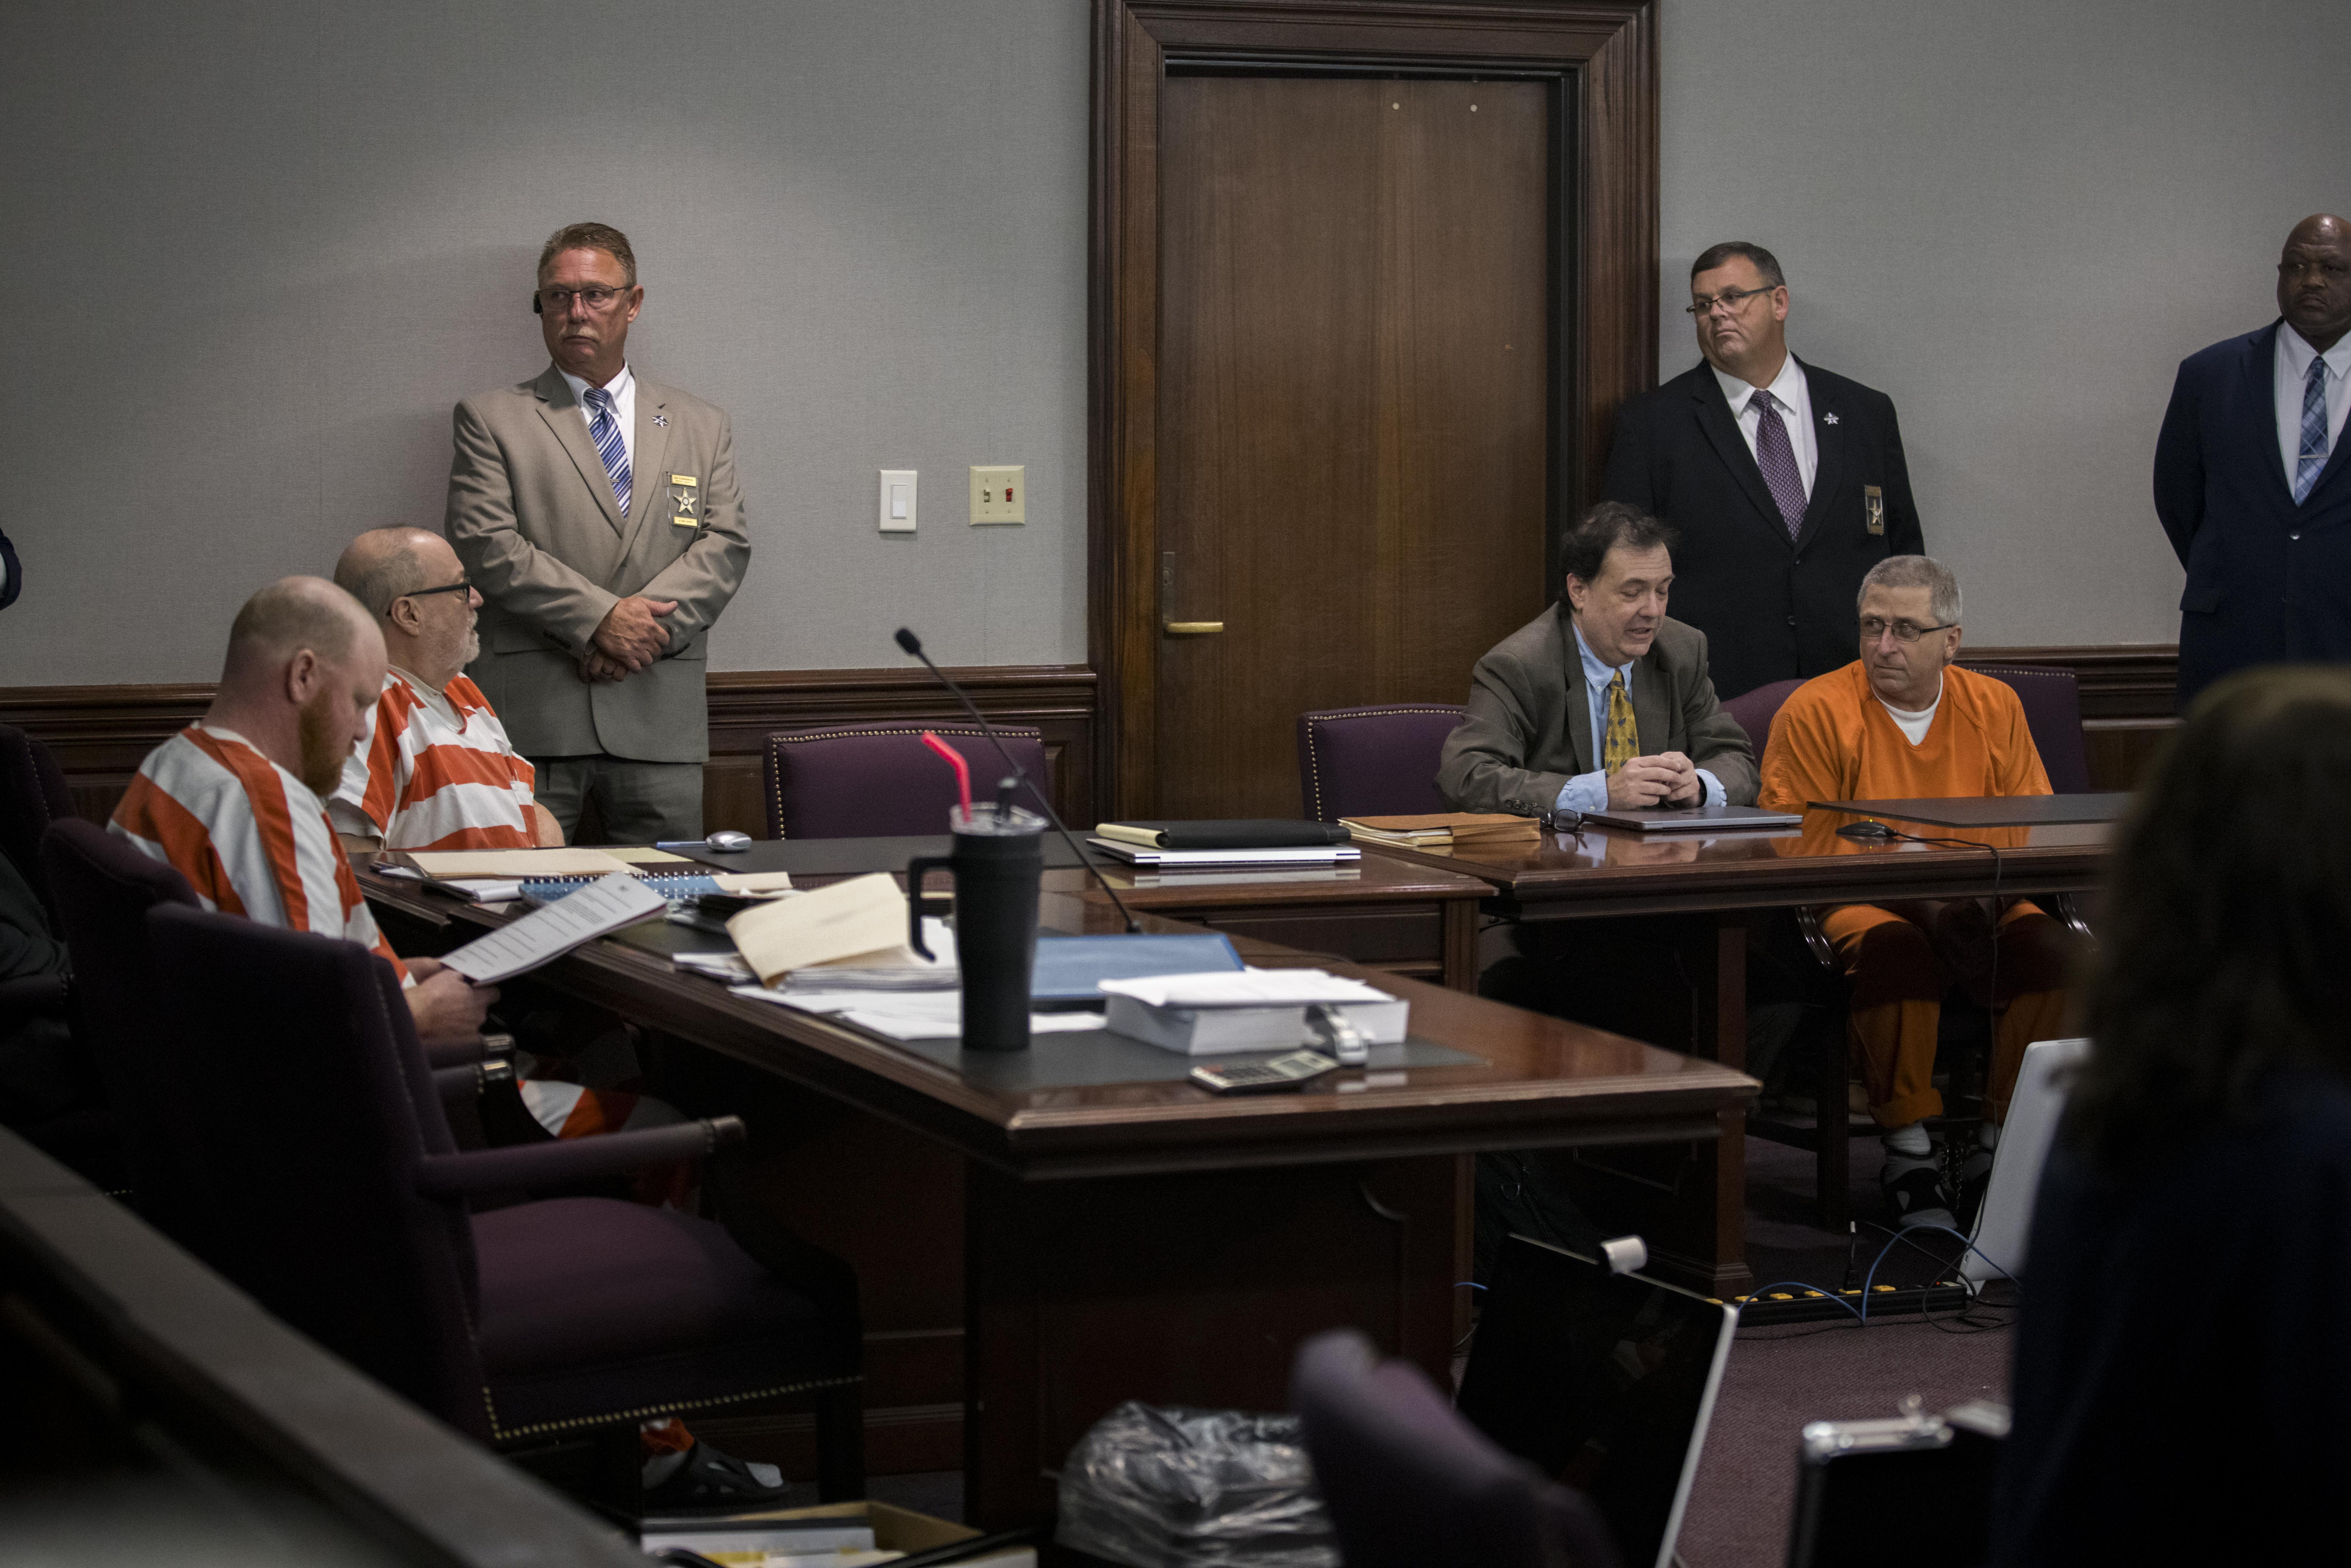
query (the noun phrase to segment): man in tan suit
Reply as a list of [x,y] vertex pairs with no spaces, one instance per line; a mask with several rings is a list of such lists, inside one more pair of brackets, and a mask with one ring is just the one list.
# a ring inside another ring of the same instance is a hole
[[445,531],[482,598],[481,653],[469,671],[538,774],[537,798],[574,838],[584,804],[594,799],[611,842],[701,838],[703,764],[708,754],[705,681],[707,633],[739,586],[750,552],[725,412],[687,393],[632,374],[625,356],[626,335],[644,299],[627,236],[605,225],[575,224],[555,233],[541,252],[534,304],[553,363],[533,380],[470,398],[457,406]]

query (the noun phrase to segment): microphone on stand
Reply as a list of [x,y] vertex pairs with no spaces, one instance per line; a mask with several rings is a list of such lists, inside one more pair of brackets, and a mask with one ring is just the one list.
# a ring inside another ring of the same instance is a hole
[[1129,934],[1140,934],[1140,926],[1087,852],[1079,845],[1037,783],[1029,779],[1010,753],[998,734],[967,693],[931,661],[915,634],[903,626],[893,636],[901,650],[921,661],[938,682],[953,694],[995,747],[1004,763],[1030,793],[1079,862],[1088,871],[1116,908]]

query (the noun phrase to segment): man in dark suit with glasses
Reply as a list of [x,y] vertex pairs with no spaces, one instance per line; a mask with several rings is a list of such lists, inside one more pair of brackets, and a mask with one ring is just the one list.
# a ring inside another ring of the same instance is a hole
[[1851,662],[1855,601],[1865,573],[1886,557],[1925,552],[1894,406],[1885,394],[1798,360],[1785,347],[1789,294],[1779,262],[1761,246],[1732,241],[1708,248],[1692,266],[1690,305],[1701,364],[1620,408],[1601,495],[1666,519],[1679,532],[1674,615],[1707,633],[1714,685],[1725,699],[1776,681],[1817,675]]

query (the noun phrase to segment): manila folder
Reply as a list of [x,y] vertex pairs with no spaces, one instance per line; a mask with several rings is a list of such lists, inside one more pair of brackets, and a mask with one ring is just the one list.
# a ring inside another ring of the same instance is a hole
[[767,986],[790,971],[904,946],[909,935],[907,900],[890,873],[876,873],[743,911],[726,923],[742,957]]

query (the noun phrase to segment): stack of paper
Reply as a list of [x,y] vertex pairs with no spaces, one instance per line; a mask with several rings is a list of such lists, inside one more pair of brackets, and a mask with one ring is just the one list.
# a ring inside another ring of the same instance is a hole
[[726,923],[740,954],[764,984],[772,986],[795,970],[833,964],[856,968],[911,968],[925,963],[907,945],[908,912],[906,897],[890,873],[876,873],[743,911]]
[[1101,982],[1108,999],[1108,1027],[1114,1032],[1188,1055],[1251,1051],[1285,1050],[1313,1040],[1306,1019],[1309,1007],[1325,1006],[1337,1009],[1371,1043],[1396,1043],[1406,1038],[1409,1003],[1366,984],[1313,969],[1248,969]]
[[[961,990],[908,992],[811,991],[741,987],[733,988],[734,994],[775,1002],[804,1011],[828,1015],[894,1040],[954,1040],[962,1035]],[[1031,1034],[1100,1030],[1105,1027],[1105,1015],[1089,1011],[1031,1012]]]
[[542,908],[444,956],[444,966],[480,984],[495,984],[538,967],[594,938],[665,911],[665,899],[624,869],[582,888],[577,894]]

